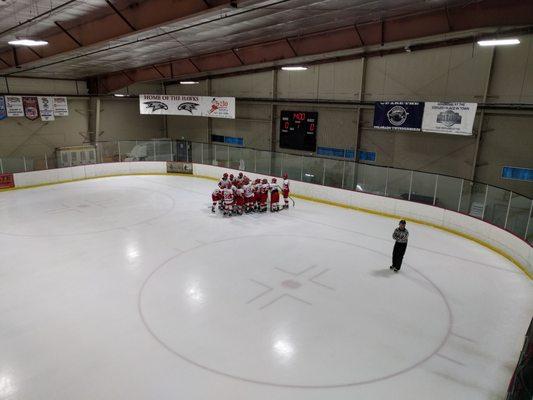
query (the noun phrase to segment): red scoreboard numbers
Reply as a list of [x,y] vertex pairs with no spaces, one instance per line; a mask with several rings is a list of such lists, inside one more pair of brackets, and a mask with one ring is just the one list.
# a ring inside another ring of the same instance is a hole
[[280,130],[280,147],[285,148],[316,152],[316,134],[317,128],[318,112],[288,111],[281,111]]

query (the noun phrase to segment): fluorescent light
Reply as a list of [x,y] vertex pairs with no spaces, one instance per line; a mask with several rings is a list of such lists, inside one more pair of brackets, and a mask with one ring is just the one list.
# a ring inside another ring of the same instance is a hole
[[114,96],[117,97],[126,97],[126,95],[124,94],[119,93],[115,93]]
[[287,71],[303,71],[308,69],[307,67],[303,66],[285,66],[280,69]]
[[199,84],[199,82],[197,81],[180,81],[179,83],[182,85],[192,85]]
[[9,41],[8,44],[16,46],[31,46],[29,47],[48,45],[48,42],[43,40],[22,39],[16,39],[18,40]]
[[516,38],[511,38],[513,39],[497,39],[485,40],[481,40],[477,42],[480,46],[488,46],[509,45],[515,45],[520,43],[520,40]]

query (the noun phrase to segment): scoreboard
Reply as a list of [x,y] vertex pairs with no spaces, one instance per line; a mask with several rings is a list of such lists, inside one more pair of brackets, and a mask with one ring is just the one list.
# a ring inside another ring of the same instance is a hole
[[280,126],[280,147],[284,148],[316,152],[316,136],[318,117],[318,112],[290,111],[281,111]]

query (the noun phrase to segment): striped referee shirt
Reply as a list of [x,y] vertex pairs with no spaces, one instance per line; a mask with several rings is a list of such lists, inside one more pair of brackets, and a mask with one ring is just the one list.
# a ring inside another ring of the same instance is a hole
[[401,230],[400,228],[396,228],[392,236],[395,241],[399,243],[407,243],[408,241],[408,239],[409,233],[407,229]]

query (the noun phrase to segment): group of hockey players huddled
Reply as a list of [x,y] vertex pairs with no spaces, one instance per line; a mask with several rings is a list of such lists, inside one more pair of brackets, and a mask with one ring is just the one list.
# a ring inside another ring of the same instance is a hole
[[[283,180],[281,186],[278,185],[276,178],[272,178],[270,183],[266,178],[251,180],[241,172],[236,177],[232,174],[225,173],[219,182],[217,187],[212,194],[212,212],[215,212],[217,207],[222,211],[224,216],[239,215],[255,212],[265,213],[270,207],[270,212],[276,212],[289,207],[289,182],[287,174],[283,174]],[[280,193],[283,197],[284,203],[280,208]]]

